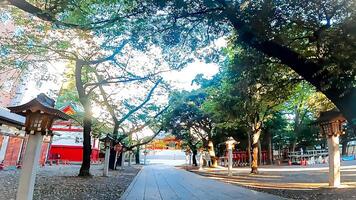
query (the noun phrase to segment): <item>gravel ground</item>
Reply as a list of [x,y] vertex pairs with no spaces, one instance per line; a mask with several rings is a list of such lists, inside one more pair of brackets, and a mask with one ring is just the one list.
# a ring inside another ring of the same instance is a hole
[[[91,172],[93,176],[89,178],[78,177],[77,175],[80,167],[79,165],[71,165],[67,166],[47,166],[38,170],[35,186],[34,196],[34,200],[94,200],[108,200],[119,199],[121,195],[129,185],[140,169],[140,166],[127,167],[123,170],[109,171],[109,177],[102,177],[102,165],[95,165],[91,166]],[[0,200],[14,200],[16,197],[16,191],[18,186],[19,170],[14,169],[8,170],[0,171]]]
[[356,193],[355,188],[349,188],[331,189],[327,189],[305,190],[287,190],[269,189],[255,188],[247,187],[247,188],[276,195],[291,199],[300,200],[355,200],[356,198]]
[[[356,166],[342,171],[341,176],[342,183],[348,187],[335,189],[327,188],[327,170],[294,172],[286,171],[269,171],[261,172],[257,175],[250,175],[247,170],[242,169],[234,172],[234,177],[227,177],[227,173],[226,170],[216,170],[207,168],[202,171],[198,171],[197,168],[191,167],[188,168],[180,167],[190,171],[210,178],[244,187],[254,190],[268,193],[284,197],[289,199],[302,200],[356,200]],[[276,167],[266,167],[268,168],[285,169],[288,167]]]

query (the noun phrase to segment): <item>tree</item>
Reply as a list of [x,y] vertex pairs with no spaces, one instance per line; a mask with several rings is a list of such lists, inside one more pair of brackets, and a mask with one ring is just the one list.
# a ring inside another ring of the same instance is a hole
[[187,147],[192,151],[193,155],[192,159],[193,161],[193,165],[197,166],[197,161],[196,157],[198,152],[199,147],[202,145],[202,142],[198,135],[193,133],[190,129],[190,128],[182,126],[182,124],[173,124],[171,120],[172,120],[172,116],[173,114],[174,113],[170,112],[164,116],[165,118],[165,123],[163,126],[166,132],[170,132],[178,139],[182,140]]
[[[152,140],[152,139],[162,131],[158,127],[158,131],[154,133],[153,137],[149,139],[146,138],[144,142],[138,139],[136,144],[130,144],[130,141],[126,142],[126,138],[131,138],[135,133],[139,133],[147,127],[152,126],[153,124],[168,107],[162,108],[161,109],[159,105],[155,106],[150,106],[149,102],[153,96],[156,89],[159,85],[162,80],[163,79],[159,79],[152,87],[147,93],[143,100],[139,104],[135,105],[131,105],[126,99],[121,100],[121,102],[114,99],[109,99],[108,95],[104,90],[103,86],[99,86],[101,95],[103,100],[102,103],[106,108],[110,115],[112,119],[113,123],[112,133],[115,139],[116,139],[115,144],[121,143],[127,150],[131,150],[135,147],[138,149],[140,146],[145,144]],[[115,167],[114,164],[117,156],[116,156],[115,152],[112,152],[112,161],[111,166]],[[140,98],[137,94],[135,98]],[[155,113],[153,117],[151,113]]]
[[206,93],[198,90],[198,91],[187,92],[187,91],[173,93],[170,97],[170,108],[165,117],[165,121],[164,126],[166,131],[170,131],[174,135],[185,142],[193,152],[193,164],[197,165],[196,164],[196,157],[198,148],[201,144],[209,152],[212,162],[212,166],[216,166],[217,164],[213,140],[214,133],[213,128],[214,124],[207,113],[203,111],[201,107],[206,98]]
[[[230,48],[234,50],[229,52],[233,61],[223,76],[221,83],[217,90],[213,91],[213,96],[207,106],[214,112],[222,119],[221,125],[224,127],[233,127],[241,130],[241,126],[248,130],[247,134],[248,144],[252,146],[253,151],[252,155],[251,172],[257,174],[259,147],[259,140],[262,132],[263,124],[270,117],[272,113],[279,109],[279,107],[291,94],[293,87],[301,80],[293,72],[285,68],[280,64],[249,48],[239,49],[239,55],[234,52],[236,48]],[[247,148],[249,152],[250,147]]]
[[[9,65],[18,66],[19,61],[23,67],[41,62],[50,62],[54,60],[60,60],[73,63],[75,67],[74,72],[75,84],[78,96],[78,101],[82,104],[84,111],[83,122],[82,124],[84,128],[83,135],[83,160],[79,175],[82,176],[89,176],[91,147],[90,140],[90,135],[92,131],[93,118],[91,109],[92,107],[92,100],[98,96],[94,92],[100,84],[101,85],[132,81],[146,79],[127,71],[123,66],[119,55],[123,49],[130,40],[126,38],[119,38],[122,36],[118,34],[119,39],[114,40],[111,38],[99,42],[94,40],[95,36],[85,31],[70,31],[57,32],[56,28],[51,27],[46,23],[40,22],[43,26],[49,30],[42,33],[31,29],[32,27],[28,29],[24,24],[21,17],[29,24],[36,24],[21,14],[17,14],[15,11],[12,16],[16,17],[15,22],[25,26],[27,32],[18,36],[10,34],[3,37],[1,42],[2,48],[6,50],[5,59],[1,59],[1,63],[5,63],[5,67]],[[98,82],[95,78],[94,73],[107,63],[115,66],[121,70],[118,76],[111,76]],[[21,56],[25,56],[29,58],[22,61]],[[83,44],[83,40],[86,42]]]
[[[281,112],[275,112],[273,113],[272,113],[270,118],[268,118],[264,124],[263,130],[265,137],[265,141],[267,142],[268,150],[268,162],[269,164],[273,164],[273,156],[272,158],[273,152],[273,142],[275,145],[276,149],[283,149],[283,147],[288,141],[285,139],[279,139],[283,137],[280,136],[284,134],[287,132],[287,124],[288,126],[287,120],[286,120]],[[280,143],[284,142],[284,144]]]
[[219,33],[230,30],[227,26],[231,26],[238,36],[238,41],[258,51],[271,58],[277,59],[282,64],[288,66],[323,93],[340,109],[349,121],[355,118],[356,108],[352,102],[356,101],[355,83],[354,79],[355,75],[354,65],[355,61],[352,49],[355,38],[352,33],[353,21],[355,14],[353,7],[355,2],[345,1],[336,2],[330,1],[293,2],[283,1],[268,1],[248,2],[217,0],[215,1],[155,1],[158,8],[170,10],[166,12],[170,21],[181,28],[191,29],[195,21],[205,22],[209,25],[215,25]]
[[[283,107],[283,111],[285,115],[293,116],[293,120],[290,122],[292,129],[293,134],[291,142],[290,151],[295,151],[297,146],[302,140],[304,133],[307,129],[312,129],[310,126],[311,121],[316,119],[320,112],[329,110],[335,107],[325,96],[317,92],[311,85],[304,81],[298,84],[292,93],[291,97],[284,103]],[[309,136],[311,138],[316,135],[314,133]]]
[[[21,0],[10,0],[9,3],[44,20],[60,26],[84,29],[101,29],[105,31],[116,28],[116,24],[121,22],[126,18],[135,17],[140,20],[149,18],[153,22],[163,26],[145,26],[143,31],[147,31],[160,29],[164,34],[163,39],[170,42],[168,46],[172,47],[188,38],[192,42],[190,47],[195,48],[208,40],[230,34],[234,32],[238,34],[239,41],[270,57],[278,60],[284,65],[289,67],[322,92],[340,109],[350,122],[355,118],[356,108],[353,103],[356,99],[354,75],[355,56],[353,49],[355,38],[353,33],[355,12],[353,8],[356,4],[352,1],[339,1],[335,2],[330,0],[301,2],[279,1],[268,1],[248,2],[217,0],[207,0],[194,1],[190,0],[174,1],[149,0],[144,2],[133,1],[127,5],[122,2],[109,2],[105,5],[98,2],[92,2],[96,5],[90,8],[83,2],[46,2],[38,1],[34,4]],[[103,19],[98,18],[102,15],[101,5],[110,11],[118,4],[122,4],[124,8]],[[81,8],[90,9],[91,18]],[[60,19],[62,13],[67,13]],[[207,32],[212,34],[202,34]],[[157,14],[158,10],[162,11]]]
[[[96,45],[92,43],[88,42],[80,47],[74,44],[73,40],[79,40],[87,35],[68,30],[67,34],[61,33],[57,33],[47,24],[37,20],[32,20],[22,13],[18,13],[14,11],[11,16],[13,17],[11,23],[14,23],[19,29],[24,31],[19,34],[10,31],[9,34],[1,35],[1,47],[6,52],[0,61],[1,64],[10,67],[26,69],[30,65],[52,64],[55,60],[64,61],[76,61],[79,57],[76,55],[86,52],[86,47],[91,46],[92,49],[95,49]],[[89,175],[91,147],[90,142],[91,120],[90,107],[87,100],[82,96],[89,95],[80,90],[84,83],[82,79],[82,64],[76,67],[75,74],[79,100],[82,104],[85,112],[83,119],[84,134],[83,135],[84,142],[83,147],[83,163],[79,175]],[[42,31],[36,31],[36,29],[44,30]],[[78,47],[73,49],[72,47]]]
[[[163,55],[173,54],[172,58],[167,62],[174,63],[177,68],[193,59],[188,53],[193,50],[196,55],[209,61],[221,62],[221,57],[220,51],[212,51],[211,45],[216,39],[227,36],[231,44],[228,54],[234,59],[227,60],[236,68],[242,67],[233,63],[238,56],[244,57],[244,51],[254,49],[255,59],[262,59],[263,64],[259,63],[267,72],[270,66],[288,67],[323,93],[338,107],[350,123],[354,122],[356,110],[355,103],[356,99],[355,76],[355,53],[354,48],[355,38],[354,33],[355,1],[339,1],[335,2],[330,0],[314,1],[256,1],[252,2],[248,1],[203,0],[195,1],[190,0],[168,1],[155,0],[122,2],[110,1],[103,4],[97,1],[91,1],[94,6],[88,6],[87,1],[76,2],[48,1],[35,1],[30,3],[23,0],[10,0],[9,3],[50,23],[64,29],[69,27],[92,32],[95,35],[109,38],[117,33],[122,36],[122,32],[129,33],[135,41],[134,46],[161,44]],[[263,121],[265,111],[269,111],[270,104],[258,103],[265,94],[264,81],[272,81],[265,83],[271,84],[278,78],[281,84],[285,77],[271,73],[275,78],[258,79],[254,63],[245,65],[246,73],[234,73],[230,78],[236,82],[239,77],[251,77],[241,82],[241,88],[247,88],[247,92],[235,91],[234,84],[228,84],[233,94],[241,104],[237,106],[244,115],[245,122],[249,122],[253,132],[260,130]],[[135,22],[139,25],[134,29],[120,25]],[[299,129],[300,120],[299,113],[295,120],[295,129]],[[253,134],[255,142],[260,134]],[[227,124],[237,125],[232,119]],[[115,13],[113,8],[121,7]],[[255,113],[247,112],[256,109]]]

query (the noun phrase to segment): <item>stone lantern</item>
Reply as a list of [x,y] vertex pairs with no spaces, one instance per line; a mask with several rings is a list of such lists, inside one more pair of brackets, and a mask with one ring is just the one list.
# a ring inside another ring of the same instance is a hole
[[107,134],[106,137],[101,139],[100,141],[104,142],[105,150],[105,158],[104,163],[103,176],[108,176],[109,161],[110,155],[110,148],[112,144],[112,143],[114,140],[114,138],[109,135],[111,134]]
[[25,133],[29,135],[24,157],[20,176],[19,185],[17,192],[17,200],[32,200],[37,167],[38,165],[41,148],[44,135],[52,135],[51,127],[54,120],[59,119],[68,120],[70,117],[64,113],[54,108],[55,101],[44,94],[40,93],[36,98],[25,104],[7,108],[12,112],[26,117],[24,127]]
[[232,150],[235,143],[236,145],[237,141],[235,140],[231,137],[230,136],[226,142],[225,141],[226,147],[228,150],[228,176],[232,176],[232,162],[233,164],[232,159],[233,159]]
[[334,109],[329,111],[323,112],[320,113],[320,116],[315,123],[319,124],[322,134],[327,137],[328,146],[329,166],[329,187],[340,187],[340,161],[339,138],[340,135],[344,134],[342,126],[347,121],[338,110]]

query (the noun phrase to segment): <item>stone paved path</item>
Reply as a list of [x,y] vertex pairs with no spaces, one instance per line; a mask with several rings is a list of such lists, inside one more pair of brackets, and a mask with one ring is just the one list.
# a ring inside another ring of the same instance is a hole
[[252,200],[274,200],[283,199],[283,198],[264,193],[258,192],[240,187],[221,182],[216,180],[212,180],[181,169],[178,169],[171,166],[159,165],[150,165],[144,167],[139,173],[121,198],[123,200],[175,200],[179,199],[190,200],[199,200],[197,199],[206,200],[239,200],[239,199],[243,200],[247,199]]

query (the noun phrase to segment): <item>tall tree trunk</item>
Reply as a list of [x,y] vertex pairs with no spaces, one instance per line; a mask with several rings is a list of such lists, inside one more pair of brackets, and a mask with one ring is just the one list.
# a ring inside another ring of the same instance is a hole
[[272,141],[272,135],[270,131],[268,129],[266,132],[266,138],[268,143],[268,147],[267,156],[268,157],[267,164],[272,165],[273,163],[273,156]]
[[89,112],[84,109],[85,111],[84,123],[83,138],[83,159],[79,174],[79,176],[90,176],[90,164],[91,160],[90,158],[92,149],[91,148],[91,130],[92,122],[91,115],[86,113],[88,113]]
[[264,164],[262,162],[262,151],[261,142],[259,139],[258,144],[258,164],[260,165]]
[[217,161],[215,151],[213,142],[210,139],[208,142],[208,151],[211,159],[211,163],[213,168],[217,167]]
[[252,134],[248,133],[248,141],[247,150],[248,158],[249,166],[251,167],[252,162],[251,151],[251,135]]
[[[116,166],[118,166],[118,163],[119,165],[117,158],[118,160],[118,156],[117,156],[119,152],[114,151],[116,152],[113,154],[112,161],[111,160],[113,168],[111,169],[116,170]],[[116,122],[114,123],[113,134],[112,132],[113,137],[117,139],[118,137],[118,126]]]
[[293,141],[291,146],[290,147],[290,152],[294,152],[296,148],[297,139],[295,138]]
[[258,146],[259,138],[261,133],[261,129],[259,128],[253,133],[252,138],[252,143],[253,153],[252,158],[251,173],[257,174],[258,172],[258,155],[259,151],[258,150]]
[[345,142],[342,142],[342,155],[345,156],[347,155],[347,146],[348,142],[347,141],[343,141]]
[[342,153],[343,157],[345,155],[347,155],[347,149],[348,141],[348,137],[347,133],[343,135],[342,135],[340,139],[341,139],[342,149]]
[[323,92],[336,106],[341,112],[347,120],[347,121],[351,123],[355,123],[356,119],[356,108],[355,104],[356,100],[356,87],[354,87],[344,94],[341,93],[340,89],[331,89],[325,92]]
[[194,166],[197,166],[197,158],[196,160],[197,153],[197,149],[192,149],[193,156],[192,157],[192,162]]
[[90,176],[90,169],[91,143],[91,133],[92,121],[91,106],[89,98],[85,91],[84,86],[84,85],[81,78],[83,65],[86,64],[81,60],[76,60],[75,74],[76,86],[79,98],[80,101],[84,108],[83,130],[83,159],[79,174],[79,176]]
[[135,157],[135,162],[136,164],[140,164],[140,147],[138,147],[136,148]]
[[117,155],[115,150],[113,149],[115,148],[111,148],[110,151],[109,165],[109,169],[114,170],[115,168],[114,164],[115,166],[115,158]]
[[295,106],[294,109],[295,116],[294,117],[294,121],[293,132],[295,136],[295,138],[293,140],[292,145],[290,151],[293,152],[296,150],[296,145],[298,140],[298,136],[300,131],[301,122],[302,118],[301,120],[300,112],[298,108],[300,106]]

